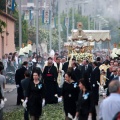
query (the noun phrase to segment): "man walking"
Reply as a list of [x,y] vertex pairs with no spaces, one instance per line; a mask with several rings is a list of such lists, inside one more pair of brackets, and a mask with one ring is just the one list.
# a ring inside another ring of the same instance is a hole
[[[26,97],[26,93],[30,82],[30,72],[29,71],[25,71],[25,80],[24,78],[21,82],[22,90],[23,88],[24,99],[24,101]],[[24,115],[24,120],[29,120],[28,112],[26,108],[25,110]]]
[[21,105],[22,104],[21,99],[23,99],[24,98],[23,93],[22,87],[21,84],[21,80],[25,78],[24,73],[25,75],[25,71],[26,71],[28,66],[28,62],[26,61],[24,62],[23,63],[23,64],[21,68],[16,71],[15,78],[17,90],[17,95],[18,93],[17,100],[17,105]]

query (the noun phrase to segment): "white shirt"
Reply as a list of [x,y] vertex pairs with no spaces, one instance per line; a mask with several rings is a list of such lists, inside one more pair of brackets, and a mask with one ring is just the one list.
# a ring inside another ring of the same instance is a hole
[[15,56],[15,61],[18,66],[18,57]]
[[99,117],[100,120],[102,118],[104,120],[113,120],[113,118],[120,110],[120,94],[116,93],[111,93],[110,96],[103,100],[103,101],[100,106]]
[[76,67],[72,68],[74,69],[75,72]]

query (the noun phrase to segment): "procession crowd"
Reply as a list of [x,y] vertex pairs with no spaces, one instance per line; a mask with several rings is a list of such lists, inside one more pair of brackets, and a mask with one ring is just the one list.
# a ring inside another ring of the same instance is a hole
[[[39,120],[42,113],[42,109],[44,105],[51,104],[56,104],[63,101],[63,106],[65,114],[65,120],[97,120],[98,117],[101,120],[120,120],[120,82],[119,84],[120,78],[120,64],[118,59],[113,60],[108,55],[103,62],[99,56],[96,57],[94,62],[90,62],[89,60],[85,59],[79,64],[75,57],[71,58],[67,58],[65,52],[60,55],[56,52],[54,56],[51,56],[46,59],[34,53],[32,56],[28,56],[28,58],[22,62],[22,58],[18,57],[18,54],[15,52],[13,55],[11,52],[8,56],[7,53],[2,59],[0,63],[0,83],[1,89],[0,96],[1,102],[0,109],[0,120],[2,120],[2,112],[3,108],[2,101],[4,102],[4,91],[6,80],[6,75],[8,71],[15,72],[15,81],[17,89],[17,105],[23,105],[24,109],[25,109],[24,114],[24,119],[29,120],[29,114],[31,119],[32,120]],[[99,115],[96,111],[96,108],[99,104],[100,92],[103,91],[104,99],[100,105]]]

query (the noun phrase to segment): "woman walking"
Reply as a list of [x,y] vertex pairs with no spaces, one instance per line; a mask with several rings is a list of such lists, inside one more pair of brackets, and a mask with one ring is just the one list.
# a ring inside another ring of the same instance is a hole
[[77,108],[76,111],[77,109],[76,116],[76,117],[80,118],[77,120],[96,120],[96,113],[94,101],[92,95],[92,94],[89,89],[88,86],[89,88],[89,84],[87,80],[81,79],[79,83],[79,87],[81,91],[80,92],[77,104]]
[[42,101],[44,101],[44,88],[43,83],[39,80],[40,76],[40,75],[39,71],[34,71],[33,74],[33,81],[30,82],[27,92],[27,96],[26,94],[27,98],[25,99],[28,99],[28,110],[31,117],[31,120],[39,120],[40,117],[42,112]]
[[67,72],[65,75],[65,81],[63,85],[62,93],[64,106],[64,109],[66,117],[65,119],[68,120],[70,120],[74,118],[75,117],[76,109],[76,102],[78,98],[79,90],[77,82],[76,83],[73,79],[72,81],[72,73],[71,72]]

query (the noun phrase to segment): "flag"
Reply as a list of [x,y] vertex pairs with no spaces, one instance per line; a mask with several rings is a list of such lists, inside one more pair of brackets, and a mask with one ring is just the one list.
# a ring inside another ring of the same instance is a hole
[[14,11],[15,5],[15,0],[12,0],[12,5],[11,10]]
[[50,24],[50,14],[51,14],[50,10],[43,10],[42,15],[42,22],[45,24]]
[[29,10],[29,20],[32,20],[32,10]]
[[14,11],[15,7],[15,0],[8,0],[7,5],[10,10]]

